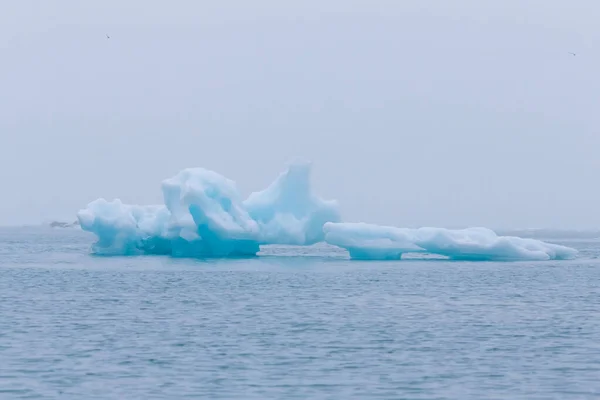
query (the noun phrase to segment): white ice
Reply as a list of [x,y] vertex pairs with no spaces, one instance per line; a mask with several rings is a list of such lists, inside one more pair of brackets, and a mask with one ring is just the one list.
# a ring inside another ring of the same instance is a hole
[[537,240],[506,236],[499,236],[491,230],[484,228],[472,228],[457,230],[452,230],[440,228],[426,228],[412,229],[381,226],[362,223],[326,223],[324,226],[325,242],[346,249],[353,259],[383,260],[392,259],[399,259],[403,253],[428,253],[446,256],[451,259],[468,260],[494,260],[498,261],[571,259],[577,256],[577,251],[568,247],[544,242]]

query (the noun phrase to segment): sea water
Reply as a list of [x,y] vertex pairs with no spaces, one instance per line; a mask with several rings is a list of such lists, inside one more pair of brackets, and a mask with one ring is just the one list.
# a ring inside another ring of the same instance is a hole
[[432,259],[373,262],[351,261],[343,250],[321,245],[300,248],[280,246],[264,248],[259,257],[233,260],[195,260],[155,256],[133,257],[99,257],[88,254],[94,237],[77,229],[7,228],[0,229],[0,399],[155,399],[174,398],[233,399],[592,399],[600,396],[600,239],[554,239],[550,241],[579,249],[579,259],[568,261],[520,262],[454,262]]

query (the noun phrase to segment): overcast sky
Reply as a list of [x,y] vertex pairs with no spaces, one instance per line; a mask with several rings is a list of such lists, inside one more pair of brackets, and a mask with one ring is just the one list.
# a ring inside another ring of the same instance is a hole
[[486,0],[241,1],[158,0],[46,1],[5,1],[0,10],[0,225],[34,223],[54,218],[75,220],[76,211],[98,197],[136,203],[161,203],[160,182],[185,167],[199,166],[212,169],[236,181],[244,195],[267,186],[294,156],[314,160],[314,188],[325,197],[339,199],[345,220],[408,226],[453,226],[599,228],[600,220],[600,0]]

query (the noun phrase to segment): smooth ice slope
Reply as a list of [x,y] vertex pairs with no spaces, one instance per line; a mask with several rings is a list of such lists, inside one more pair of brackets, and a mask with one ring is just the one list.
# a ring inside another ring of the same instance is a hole
[[172,178],[163,181],[162,186],[164,205],[152,206],[125,205],[119,200],[109,201],[98,199],[79,212],[78,217],[82,228],[99,236],[93,251],[99,254],[167,254],[184,257],[224,257],[257,255],[260,244],[311,244],[323,240],[323,224],[329,221],[339,221],[337,202],[324,201],[313,194],[310,185],[310,163],[295,163],[264,191],[254,193],[243,203],[234,182],[213,171],[200,168],[185,169]]
[[577,256],[577,251],[567,247],[543,242],[538,240],[498,236],[491,230],[484,228],[473,228],[458,230],[451,230],[439,228],[429,228],[411,229],[380,226],[361,223],[328,223],[324,225],[325,239],[327,243],[347,249],[353,259],[381,260],[388,259],[399,259],[403,253],[424,252],[446,256],[451,259],[466,260],[492,260],[503,261],[528,260],[572,259]]
[[243,204],[250,215],[260,225],[263,243],[271,243],[295,245],[310,245],[324,240],[323,225],[327,222],[340,222],[339,206],[335,200],[328,201],[321,199],[313,193],[310,183],[311,164],[307,162],[296,162],[278,177],[269,187],[262,191],[252,193]]

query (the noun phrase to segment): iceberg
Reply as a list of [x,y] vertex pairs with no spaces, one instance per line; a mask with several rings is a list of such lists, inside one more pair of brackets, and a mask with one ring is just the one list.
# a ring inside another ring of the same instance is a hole
[[175,257],[256,257],[261,245],[311,245],[324,242],[347,250],[352,259],[375,260],[397,260],[407,253],[421,253],[434,254],[457,260],[495,260],[499,261],[572,259],[578,254],[574,249],[533,239],[498,235],[487,228],[473,228],[458,230],[435,228],[410,229],[359,223],[342,223],[337,200],[323,200],[313,192],[310,181],[311,163],[303,161],[292,162],[267,188],[250,194],[244,201],[235,182],[213,171],[201,168],[187,168],[162,182],[163,205],[128,205],[117,199],[110,201],[101,198],[92,202],[77,214],[79,224],[83,230],[93,233],[98,237],[91,250],[97,255],[169,255]]
[[124,204],[117,199],[110,202],[104,199],[98,199],[79,212],[77,216],[82,229],[93,233],[99,238],[92,248],[95,254],[113,255],[162,254],[180,257],[239,257],[254,256],[260,249],[260,244],[283,244],[306,245],[324,241],[323,225],[327,222],[340,222],[340,216],[337,202],[323,200],[312,192],[310,181],[311,164],[306,162],[293,163],[265,190],[253,193],[243,202],[235,182],[213,171],[201,168],[184,169],[173,177],[162,182],[164,205],[141,206]]
[[538,240],[507,236],[499,236],[491,230],[486,228],[473,228],[454,230],[439,228],[421,228],[417,229],[399,228],[361,223],[339,223],[329,222],[324,224],[325,240],[328,244],[346,249],[352,259],[373,260],[385,260],[400,259],[403,253],[425,253],[441,255],[456,260],[507,261],[560,260],[576,258],[577,250],[568,247],[544,242]]

